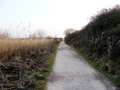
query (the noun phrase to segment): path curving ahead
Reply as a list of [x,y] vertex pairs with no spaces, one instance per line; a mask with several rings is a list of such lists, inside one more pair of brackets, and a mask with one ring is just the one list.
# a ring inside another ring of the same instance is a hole
[[56,57],[54,67],[53,65],[53,70],[49,77],[47,85],[47,90],[115,90],[116,87],[110,82],[101,74],[97,71],[90,65],[78,54],[71,48],[68,46],[63,42],[61,42],[59,48],[58,48]]

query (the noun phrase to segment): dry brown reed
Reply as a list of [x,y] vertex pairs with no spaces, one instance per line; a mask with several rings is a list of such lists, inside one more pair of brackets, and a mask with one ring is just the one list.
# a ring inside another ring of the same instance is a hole
[[16,49],[18,52],[16,54],[20,55],[19,54],[21,53],[18,53],[22,51],[18,51],[19,50],[22,50],[23,51],[27,49],[35,48],[39,46],[39,47],[42,46],[43,46],[49,43],[49,40],[47,39],[12,39],[6,38],[8,39],[0,39],[0,60],[1,60],[6,56],[7,56],[15,51],[16,51]]
[[59,41],[51,39],[0,39],[0,89],[5,90],[26,90],[25,88],[28,86],[35,84],[34,82],[35,82],[33,78],[34,76],[35,78],[36,74],[33,75],[33,73],[39,72],[43,71],[43,72],[47,70],[42,69],[42,67],[44,64],[44,63],[49,57],[46,56],[50,54],[50,53],[54,51],[54,46],[59,43]]

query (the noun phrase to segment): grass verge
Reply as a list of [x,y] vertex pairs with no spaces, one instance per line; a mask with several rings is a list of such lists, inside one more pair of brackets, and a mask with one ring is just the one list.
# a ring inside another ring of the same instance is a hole
[[94,60],[90,60],[86,55],[85,53],[80,51],[72,46],[67,44],[69,46],[75,51],[79,54],[89,63],[100,72],[106,76],[113,84],[119,88],[120,88],[120,76],[118,80],[118,76],[117,78],[116,75],[112,74],[109,73],[107,68],[103,66],[102,66],[100,62],[94,62]]
[[41,72],[38,72],[39,78],[37,75],[36,80],[37,83],[34,90],[46,90],[47,78],[51,72],[52,70],[52,69],[55,59],[57,52],[57,50],[59,46],[59,44],[55,46],[55,51],[54,52],[50,54],[50,58],[43,64],[45,64],[43,68],[45,69]]

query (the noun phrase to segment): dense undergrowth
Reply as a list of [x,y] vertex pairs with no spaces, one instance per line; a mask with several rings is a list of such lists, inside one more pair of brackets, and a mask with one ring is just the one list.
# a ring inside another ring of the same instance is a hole
[[[31,43],[25,44],[21,44],[21,47],[17,48],[16,46],[14,49],[3,51],[7,53],[5,54],[3,54],[3,56],[0,61],[0,89],[3,90],[31,90],[36,87],[37,82],[37,78],[42,79],[46,78],[44,77],[43,77],[41,73],[48,72],[48,70],[46,68],[50,65],[44,62],[48,61],[52,52],[53,53],[55,50],[55,46],[63,39],[59,39],[55,38],[55,39],[51,41],[49,40],[45,43],[41,44],[41,42],[37,43],[32,43],[34,42],[34,39]],[[38,42],[40,40],[36,41]],[[2,54],[1,52],[0,56]],[[21,40],[20,41],[21,43]]]
[[71,45],[81,51],[85,54],[86,54],[89,59],[97,63],[97,65],[101,67],[103,71],[105,70],[112,79],[114,75],[114,79],[112,80],[116,85],[120,87],[120,7],[118,6],[117,6],[111,9],[104,9],[99,12],[96,16],[91,17],[91,21],[81,30],[80,31],[76,31],[70,34],[70,33],[66,35],[65,40],[65,42]]
[[54,49],[55,47],[55,51],[48,56],[51,56],[47,59],[49,60],[46,60],[43,67],[42,68],[46,69],[46,72],[38,72],[39,77],[38,75],[36,78],[37,84],[35,86],[35,90],[47,90],[47,87],[48,77],[52,70],[52,69],[56,55],[58,46],[60,45],[58,44],[59,45],[55,45]]

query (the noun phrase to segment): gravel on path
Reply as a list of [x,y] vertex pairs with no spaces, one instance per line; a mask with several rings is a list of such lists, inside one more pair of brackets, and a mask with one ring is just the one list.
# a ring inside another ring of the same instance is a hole
[[53,70],[49,77],[48,76],[47,90],[116,90],[116,87],[103,75],[95,69],[89,64],[78,54],[71,48],[62,41],[59,46],[56,57],[54,67],[53,65]]

